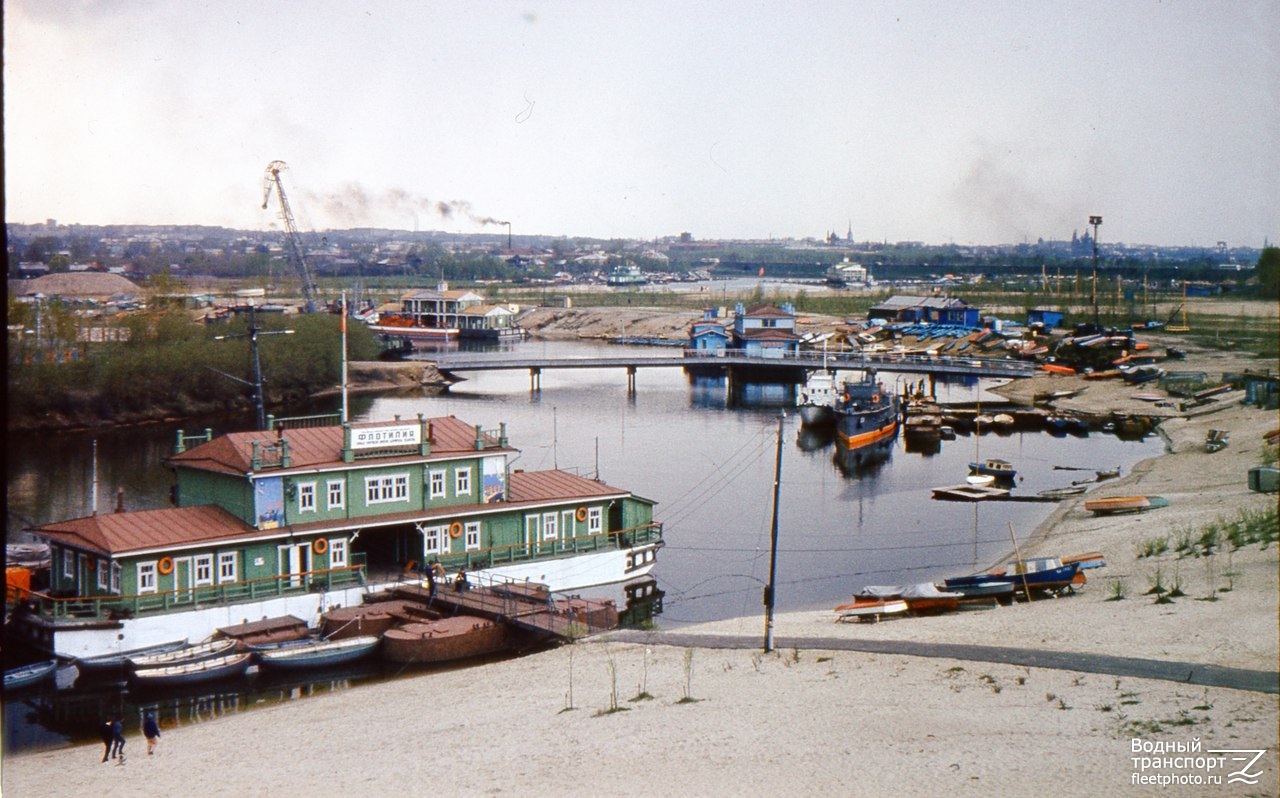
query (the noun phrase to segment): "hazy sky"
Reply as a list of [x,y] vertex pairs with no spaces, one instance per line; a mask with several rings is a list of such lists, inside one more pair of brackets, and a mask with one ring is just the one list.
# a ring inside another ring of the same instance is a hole
[[8,222],[213,224],[252,229],[279,228],[275,210],[261,210],[264,167],[275,158],[289,163],[284,182],[303,231],[355,225],[481,232],[487,219],[509,220],[516,233],[646,238],[689,232],[697,238],[817,237],[852,226],[855,239],[990,243],[1069,237],[1095,213],[1105,217],[1099,239],[1132,243],[1260,246],[1280,230],[1280,0],[1024,2],[378,2],[4,0],[4,146]]

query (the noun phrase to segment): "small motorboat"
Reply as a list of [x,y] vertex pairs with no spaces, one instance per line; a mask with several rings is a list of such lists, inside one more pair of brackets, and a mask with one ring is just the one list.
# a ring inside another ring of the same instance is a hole
[[3,680],[3,687],[5,691],[15,690],[39,684],[53,675],[57,668],[58,663],[56,659],[18,666],[4,671]]
[[960,603],[984,603],[993,601],[1006,603],[1012,600],[1015,585],[1010,581],[989,575],[979,575],[982,581],[972,581],[966,577],[944,580],[941,586],[941,590],[951,593],[956,593],[960,595]]
[[853,601],[836,607],[837,622],[857,621],[862,622],[878,622],[882,616],[904,613],[908,610],[907,601],[900,599],[884,599],[865,597],[855,597]]
[[971,474],[966,477],[966,481],[969,485],[980,486],[989,486],[995,482],[996,477],[989,474]]
[[246,652],[170,666],[149,668],[134,671],[129,677],[130,683],[137,687],[173,687],[210,682],[242,675],[252,663],[252,654]]
[[252,646],[253,655],[261,669],[283,671],[328,667],[357,661],[371,654],[382,640],[376,636],[360,636],[333,640],[315,639],[288,641]]
[[1002,480],[1013,480],[1016,475],[1016,470],[1010,462],[999,458],[987,458],[980,461],[968,463],[971,473],[981,475],[989,475]]

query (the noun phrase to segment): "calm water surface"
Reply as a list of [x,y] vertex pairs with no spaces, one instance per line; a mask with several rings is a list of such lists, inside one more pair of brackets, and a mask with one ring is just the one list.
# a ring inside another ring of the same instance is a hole
[[[661,626],[762,614],[761,592],[768,574],[773,482],[779,412],[794,402],[794,389],[780,385],[731,388],[723,379],[690,377],[677,368],[639,370],[636,395],[628,395],[623,369],[544,371],[541,393],[531,393],[526,371],[476,373],[444,394],[353,397],[352,419],[453,415],[492,430],[505,421],[512,444],[521,450],[512,467],[533,470],[559,468],[590,476],[656,501],[655,518],[666,523],[666,543],[654,573],[665,595]],[[1028,494],[1090,476],[1092,470],[1120,466],[1124,471],[1163,450],[1158,437],[1129,442],[1096,432],[1087,437],[1054,437],[1042,433],[986,434],[943,442],[935,454],[909,452],[899,437],[876,463],[842,464],[833,443],[800,430],[798,414],[784,418],[776,603],[780,611],[831,607],[864,585],[925,581],[984,568],[1011,550],[1010,525],[1021,542],[1053,510],[1053,504],[1000,502],[971,504],[931,501],[930,488],[961,483],[974,456],[1007,458],[1019,469],[1018,493]],[[8,535],[13,541],[25,526],[89,513],[92,435],[32,435],[10,440]],[[175,427],[148,427],[98,434],[99,512],[113,510],[117,487],[123,487],[128,510],[167,506],[171,479],[161,460],[172,451]],[[560,342],[522,342],[510,347],[541,356],[670,354],[672,350]],[[941,383],[937,388],[940,402],[996,401],[983,384]],[[24,748],[21,708],[6,707],[7,743]],[[188,430],[211,425],[216,433],[248,428],[248,417],[185,425]],[[325,689],[324,682],[285,691],[290,694]],[[332,412],[337,400],[301,412]],[[885,372],[882,379],[889,385],[906,378]],[[47,735],[33,732],[36,744],[48,743]],[[233,702],[252,702],[247,692]]]

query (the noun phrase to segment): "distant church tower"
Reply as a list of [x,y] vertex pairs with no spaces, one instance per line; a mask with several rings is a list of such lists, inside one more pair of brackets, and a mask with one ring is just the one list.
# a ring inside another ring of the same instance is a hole
[[850,218],[846,235],[846,241],[851,243],[853,241],[852,236],[851,220]]

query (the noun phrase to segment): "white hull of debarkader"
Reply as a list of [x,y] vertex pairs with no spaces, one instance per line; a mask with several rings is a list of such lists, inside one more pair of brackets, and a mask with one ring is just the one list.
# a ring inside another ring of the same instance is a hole
[[[318,627],[321,613],[335,608],[360,604],[366,595],[393,587],[395,583],[351,587],[346,589],[310,593],[119,620],[106,627],[100,623],[81,626],[61,625],[54,628],[51,645],[42,646],[61,658],[85,658],[121,653],[182,640],[196,642],[211,638],[219,629],[265,619],[290,615],[302,619],[311,627]],[[580,554],[557,559],[537,560],[468,572],[468,579],[473,585],[484,586],[496,583],[527,582],[548,585],[552,591],[561,592],[622,582],[648,575],[655,563],[660,541],[626,549]]]
[[481,586],[497,583],[527,582],[546,585],[554,592],[563,592],[627,581],[649,574],[656,561],[656,553],[663,543],[654,542],[623,549],[575,555],[563,558],[528,561],[479,570],[468,574],[468,581]]
[[178,641],[199,642],[211,637],[218,629],[264,619],[292,615],[305,621],[311,626],[317,625],[322,612],[331,608],[361,603],[365,595],[373,590],[373,586],[359,586],[346,589],[278,597],[256,601],[180,611],[119,620],[109,625],[100,623],[83,625],[59,624],[53,628],[51,645],[42,646],[61,658],[85,658],[122,653]]

